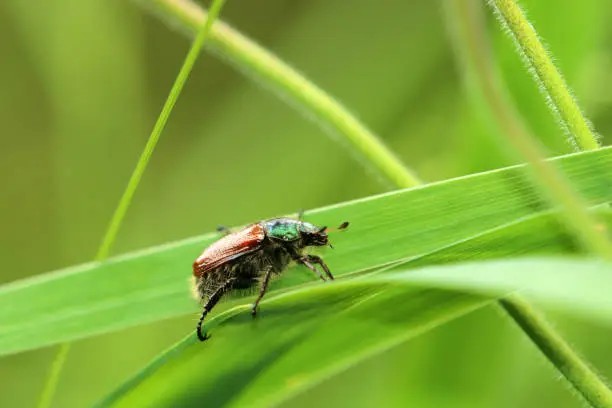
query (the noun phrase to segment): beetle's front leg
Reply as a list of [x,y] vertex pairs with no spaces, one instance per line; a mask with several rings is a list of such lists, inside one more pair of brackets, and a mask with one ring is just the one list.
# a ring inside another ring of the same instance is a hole
[[[319,264],[329,278],[329,279],[334,280],[334,278],[331,272],[326,264],[323,260],[323,259],[318,256],[314,255],[306,255],[302,257],[306,263],[307,262],[308,262],[312,264]],[[319,274],[323,280],[325,280],[321,274],[319,272]]]
[[296,262],[300,263],[308,268],[315,273],[318,277],[324,281],[326,281],[327,280],[317,268],[304,257],[296,258]]
[[296,262],[300,263],[312,270],[315,273],[324,281],[328,280],[324,276],[313,264],[319,264],[325,272],[329,278],[333,280],[333,276],[324,262],[320,257],[312,255],[304,255],[302,256],[297,256],[294,258]]

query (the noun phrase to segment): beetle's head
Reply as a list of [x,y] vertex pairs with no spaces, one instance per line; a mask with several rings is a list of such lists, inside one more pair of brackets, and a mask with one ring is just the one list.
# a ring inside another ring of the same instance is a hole
[[306,222],[301,222],[299,228],[300,233],[302,241],[305,246],[324,246],[329,244],[328,240],[328,236],[326,231],[327,227],[318,227],[310,223]]
[[[299,228],[300,233],[302,241],[305,246],[324,246],[328,245],[333,248],[328,240],[328,236],[327,232],[329,231],[326,226],[318,227],[310,223],[306,222],[301,222]],[[343,222],[339,227],[334,229],[342,229],[346,228],[350,224],[347,222]]]

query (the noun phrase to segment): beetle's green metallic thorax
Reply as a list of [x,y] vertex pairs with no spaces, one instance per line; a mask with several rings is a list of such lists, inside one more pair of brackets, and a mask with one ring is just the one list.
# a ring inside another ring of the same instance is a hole
[[300,239],[300,227],[301,221],[288,218],[281,218],[277,219],[273,219],[261,222],[260,224],[265,230],[268,237],[285,241],[294,241]]

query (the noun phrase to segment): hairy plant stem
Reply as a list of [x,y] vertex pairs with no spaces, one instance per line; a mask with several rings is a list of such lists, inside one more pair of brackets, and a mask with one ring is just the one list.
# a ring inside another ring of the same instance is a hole
[[558,118],[563,129],[570,134],[575,145],[581,150],[592,150],[600,147],[597,139],[589,123],[576,102],[562,76],[553,63],[545,48],[539,39],[534,27],[530,24],[517,2],[513,0],[487,0],[498,16],[501,23],[505,26],[527,62],[536,81],[540,86],[549,101],[549,105]]
[[[558,170],[551,164],[545,161],[536,140],[527,132],[516,111],[509,101],[493,64],[482,17],[482,8],[469,0],[452,0],[449,4],[451,21],[454,25],[456,37],[461,44],[461,54],[466,69],[478,87],[501,131],[533,168],[533,175],[543,190],[547,190],[551,199],[560,203],[566,209],[562,214],[562,219],[580,238],[585,248],[605,259],[611,259],[612,247],[606,236],[597,230],[596,224],[576,193]],[[537,311],[520,297],[514,295],[501,300],[500,305],[523,330],[545,356],[578,392],[595,408],[612,407],[612,392],[605,383]]]
[[[213,27],[206,48],[233,64],[236,68],[264,86],[278,93],[308,119],[313,119],[339,141],[350,148],[353,154],[366,167],[382,178],[386,184],[395,188],[408,188],[420,184],[418,177],[399,160],[379,139],[336,100],[275,56],[223,22],[217,21]],[[191,36],[195,34],[205,19],[208,13],[195,3],[187,0],[136,0],[141,4],[149,8],[162,18],[166,20]]]
[[[188,53],[153,129],[151,134],[112,217],[95,257],[94,261],[102,261],[107,258],[111,248],[116,239],[117,234],[150,159],[157,144],[171,112],[196,61],[200,51],[209,34],[213,23],[218,16],[226,0],[214,0],[207,21],[200,28],[197,36]],[[37,404],[38,408],[46,408],[51,405],[63,367],[70,349],[70,343],[65,343],[60,345],[57,353]]]
[[544,316],[540,315],[533,307],[515,294],[500,300],[501,306],[519,325],[540,350],[555,366],[569,382],[592,407],[601,408],[607,408],[612,407],[612,392],[594,370],[584,361],[546,320]]
[[598,222],[588,210],[582,199],[562,174],[551,162],[544,160],[544,155],[537,139],[529,134],[512,105],[493,65],[490,48],[486,40],[486,32],[482,21],[477,19],[478,15],[474,10],[477,4],[472,4],[467,0],[453,0],[455,7],[458,24],[463,22],[460,34],[464,40],[464,58],[469,58],[468,68],[474,71],[472,76],[503,135],[517,151],[531,166],[533,178],[552,205],[560,205],[562,220],[576,236],[585,248],[605,259],[612,259],[612,245],[605,232],[598,228]]

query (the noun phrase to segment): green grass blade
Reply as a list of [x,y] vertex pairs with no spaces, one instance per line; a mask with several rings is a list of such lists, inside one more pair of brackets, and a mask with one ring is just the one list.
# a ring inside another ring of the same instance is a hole
[[374,355],[488,303],[486,298],[450,292],[429,290],[387,290],[381,285],[319,285],[315,290],[299,291],[267,300],[260,319],[253,320],[245,307],[230,311],[210,322],[212,335],[209,343],[202,344],[191,335],[99,405],[117,407],[176,406],[219,406],[238,407],[242,406],[259,407],[273,406],[348,368],[364,358]]
[[359,362],[428,331],[448,321],[487,304],[489,300],[505,296],[518,289],[530,297],[566,311],[612,326],[612,300],[607,290],[612,284],[612,264],[600,261],[545,258],[488,261],[409,270],[400,268],[362,278],[293,291],[264,301],[260,318],[253,321],[246,307],[238,307],[207,322],[213,337],[207,342],[200,343],[191,335],[162,356],[102,402],[100,406],[125,407],[174,406],[199,406],[206,404],[217,406],[274,406],[299,394],[305,390]]
[[[0,304],[9,305],[0,309],[0,354],[7,354],[80,338],[187,313],[198,314],[198,304],[191,299],[188,281],[191,276],[191,264],[205,246],[211,243],[219,235],[207,235],[112,258],[103,263],[90,263],[36,277],[0,287]],[[320,224],[333,225],[345,220],[352,221],[350,229],[332,236],[336,250],[325,250],[324,257],[337,276],[403,260],[416,258],[459,243],[489,230],[538,214],[548,208],[531,186],[524,165],[451,180],[413,189],[389,193],[325,208],[307,214],[306,219]],[[612,201],[612,147],[595,151],[565,156],[552,160],[562,168],[591,206]],[[273,290],[312,281],[312,276],[300,268],[295,268],[274,284]],[[527,250],[526,245],[515,250]]]
[[[575,253],[586,254],[572,237],[567,234],[565,228],[558,220],[558,214],[547,212],[526,217],[498,228],[490,230],[466,240],[455,243],[408,261],[405,265],[411,267],[445,264],[455,262],[519,257],[526,255],[549,255]],[[597,216],[602,222],[601,227],[609,230],[612,225],[612,210],[605,208],[597,210]]]
[[[372,275],[371,279],[376,282],[416,284],[443,289],[456,290],[487,296],[499,296],[518,290],[527,297],[560,311],[601,323],[612,327],[612,299],[609,295],[609,283],[612,278],[612,263],[601,259],[554,257],[524,257],[512,259],[480,261],[410,269],[400,265]],[[371,278],[363,277],[366,281]]]

